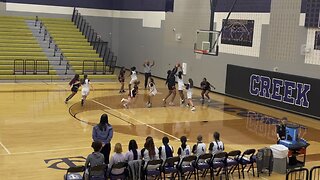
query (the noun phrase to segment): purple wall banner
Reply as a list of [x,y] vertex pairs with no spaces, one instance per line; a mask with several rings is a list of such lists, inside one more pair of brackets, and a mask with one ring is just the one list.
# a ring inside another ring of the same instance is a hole
[[254,28],[254,20],[247,20],[231,19],[227,20],[225,19],[224,18],[222,23],[223,27],[221,39],[221,43],[223,44],[227,44],[244,46],[248,46],[252,47],[253,36]]
[[288,74],[245,67],[237,66],[228,64],[227,67],[226,88],[225,93],[232,96],[251,101],[261,104],[278,108],[313,117],[320,119],[320,110],[319,112],[320,103],[319,99],[320,85],[320,79],[311,78]]

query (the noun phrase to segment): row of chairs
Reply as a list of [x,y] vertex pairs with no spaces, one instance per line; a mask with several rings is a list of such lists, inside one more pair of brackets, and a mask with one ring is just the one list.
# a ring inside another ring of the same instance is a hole
[[286,180],[320,180],[320,166],[315,166],[311,168],[310,171],[307,169],[306,168],[294,169],[290,171],[286,174]]
[[[194,155],[187,156],[181,159],[179,157],[175,157],[167,158],[164,162],[162,159],[149,161],[145,164],[140,162],[141,168],[143,170],[135,174],[139,174],[137,177],[144,177],[136,179],[148,179],[148,177],[154,177],[155,179],[162,178],[166,179],[166,175],[170,175],[170,179],[175,179],[179,177],[180,180],[183,176],[187,179],[191,178],[193,174],[195,180],[199,178],[200,171],[202,178],[206,176],[209,171],[210,175],[210,179],[214,179],[215,176],[224,175],[228,179],[229,175],[232,174],[237,169],[239,178],[241,178],[240,174],[241,172],[244,179],[244,172],[246,168],[248,173],[251,169],[254,177],[254,166],[255,160],[254,155],[256,151],[255,149],[248,149],[241,154],[241,151],[237,150],[228,152],[222,152],[218,153],[213,156],[211,153],[203,154],[198,157]],[[126,162],[121,162],[123,163],[114,164],[111,168],[107,170],[107,165],[101,165],[94,167],[89,168],[89,179],[95,179],[90,175],[95,171],[105,171],[106,176],[101,179],[126,179],[131,176],[134,172],[130,171],[131,169]],[[69,168],[65,177],[67,177],[69,173],[82,172],[84,171],[84,166]],[[115,169],[129,169],[120,174],[116,175],[111,173]],[[142,175],[140,176],[140,172]]]

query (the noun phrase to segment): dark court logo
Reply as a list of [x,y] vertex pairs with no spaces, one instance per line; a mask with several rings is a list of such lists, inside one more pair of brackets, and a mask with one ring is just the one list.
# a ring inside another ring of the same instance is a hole
[[250,77],[250,84],[249,91],[252,96],[256,96],[267,99],[271,99],[271,100],[302,107],[307,108],[309,108],[308,92],[311,90],[311,86],[312,85],[299,82],[296,82],[288,80],[280,79],[276,78],[272,78],[265,76],[253,74]]
[[86,158],[82,156],[78,156],[74,157],[70,157],[60,158],[48,159],[44,160],[46,164],[50,165],[47,167],[50,168],[58,170],[66,170],[70,167],[74,167],[78,165],[84,165]]

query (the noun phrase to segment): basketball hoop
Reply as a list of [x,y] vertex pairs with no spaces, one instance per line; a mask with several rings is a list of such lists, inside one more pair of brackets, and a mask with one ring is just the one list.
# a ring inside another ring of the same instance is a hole
[[196,49],[198,50],[194,50],[194,52],[196,55],[196,59],[201,59],[203,54],[208,54],[208,50],[200,50]]

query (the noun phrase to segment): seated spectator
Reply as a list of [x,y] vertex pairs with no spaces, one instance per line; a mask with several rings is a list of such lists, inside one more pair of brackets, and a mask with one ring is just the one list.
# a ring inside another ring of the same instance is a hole
[[137,160],[141,159],[141,156],[138,149],[138,146],[135,140],[130,140],[129,143],[128,150],[130,150],[126,153],[125,157],[126,161],[130,162],[129,161]]
[[159,159],[159,152],[157,148],[156,148],[152,137],[148,136],[150,137],[147,137],[146,142],[143,149],[141,151],[141,155],[142,159],[146,162],[150,160]]
[[199,156],[206,153],[206,144],[202,142],[202,135],[198,135],[197,139],[197,143],[193,146],[192,151],[192,153],[196,155],[197,156]]
[[[94,143],[93,141],[91,147],[93,148],[94,152],[88,155],[88,156],[85,163],[86,171],[85,175],[86,179],[89,179],[88,175],[89,175],[88,167],[93,167],[95,166],[104,164],[104,156],[100,151],[102,148],[102,142],[98,141],[95,141]],[[103,171],[99,172],[95,172],[97,171],[91,173],[92,176],[96,176],[99,177],[104,176],[104,172]]]
[[178,155],[179,155],[181,159],[186,156],[189,156],[191,151],[190,146],[186,144],[187,142],[187,138],[186,136],[182,136],[180,139],[181,143],[181,145],[178,150]]
[[223,152],[224,150],[224,145],[222,141],[220,141],[220,134],[217,132],[215,132],[213,136],[214,137],[214,141],[212,141],[209,145],[209,152],[213,154],[214,155],[219,152]]
[[[116,143],[114,149],[115,154],[110,158],[109,168],[112,168],[112,165],[115,164],[122,162],[126,162],[125,157],[122,153],[122,145],[120,143]],[[122,174],[124,172],[124,168],[122,169],[113,169],[111,172],[111,173],[116,175],[117,174]]]
[[169,138],[165,136],[166,137],[163,137],[162,141],[163,145],[160,147],[159,148],[159,156],[164,162],[167,158],[172,157],[173,157],[174,150],[172,146],[170,145],[169,144]]

